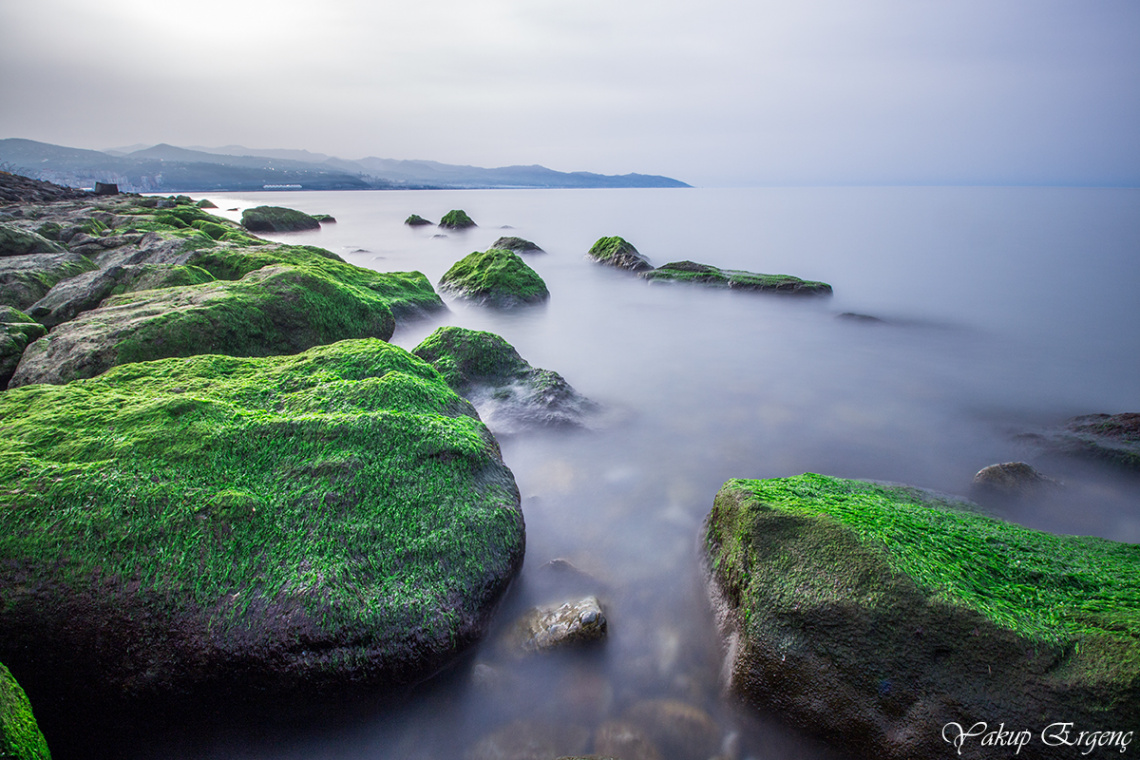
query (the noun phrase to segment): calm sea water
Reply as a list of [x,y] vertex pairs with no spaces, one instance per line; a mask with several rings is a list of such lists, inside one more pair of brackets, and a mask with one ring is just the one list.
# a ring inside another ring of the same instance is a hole
[[[1047,457],[1016,437],[1082,413],[1140,411],[1140,190],[1025,188],[784,188],[752,189],[269,193],[209,196],[233,219],[232,209],[271,203],[336,216],[338,224],[277,239],[326,247],[352,263],[379,270],[420,270],[434,282],[455,261],[507,234],[531,239],[547,252],[526,257],[552,291],[547,305],[501,312],[450,301],[447,313],[399,328],[392,341],[409,349],[440,325],[453,324],[502,334],[532,365],[553,369],[608,410],[594,430],[504,435],[501,449],[522,490],[528,545],[523,575],[498,616],[502,627],[528,605],[559,601],[569,592],[598,593],[610,620],[610,637],[602,649],[579,656],[515,663],[497,653],[492,641],[400,709],[368,710],[333,724],[182,738],[161,751],[191,757],[292,758],[463,758],[482,737],[516,720],[593,727],[645,698],[677,698],[706,710],[721,724],[729,750],[743,758],[840,758],[771,716],[742,715],[718,695],[720,653],[703,592],[696,542],[702,520],[725,479],[787,476],[806,472],[898,482],[965,495],[975,471],[989,464],[1023,459],[1067,484],[1056,500],[991,510],[998,516],[1044,530],[1140,542],[1140,481],[1102,466]],[[831,299],[800,299],[647,283],[583,257],[598,236],[623,235],[656,265],[681,260],[829,281],[835,293]],[[436,220],[453,207],[465,209],[480,226],[460,232],[403,226],[411,212]],[[570,584],[544,564],[565,558],[583,572]],[[883,324],[838,319],[843,311],[878,317]]]

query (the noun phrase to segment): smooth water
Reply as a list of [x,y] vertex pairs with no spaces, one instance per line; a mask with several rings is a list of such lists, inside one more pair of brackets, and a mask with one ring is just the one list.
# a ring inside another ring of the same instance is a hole
[[[501,437],[503,455],[521,487],[528,553],[522,575],[497,617],[500,629],[524,608],[581,592],[600,596],[611,626],[607,643],[595,652],[517,662],[496,650],[494,636],[452,672],[427,685],[404,708],[367,709],[331,724],[186,737],[163,749],[166,756],[264,758],[460,758],[490,732],[519,720],[591,729],[642,699],[677,698],[712,713],[723,729],[728,755],[757,758],[839,758],[774,717],[743,715],[719,695],[720,653],[702,583],[696,540],[717,489],[728,478],[779,477],[807,472],[904,483],[964,495],[975,472],[988,464],[1023,459],[1067,484],[1060,497],[1029,506],[994,508],[996,515],[1044,530],[1140,542],[1140,480],[1097,465],[1047,456],[1016,437],[1082,413],[1140,411],[1140,190],[1027,188],[784,188],[759,189],[350,192],[215,194],[220,210],[274,203],[338,218],[319,231],[269,237],[331,249],[352,263],[380,270],[420,270],[434,282],[457,260],[507,234],[531,239],[547,251],[525,257],[552,291],[548,305],[500,312],[449,300],[449,312],[399,327],[392,341],[410,349],[442,323],[502,334],[533,365],[555,370],[607,410],[591,430],[530,432]],[[591,262],[583,254],[599,236],[622,235],[657,265],[680,259],[830,282],[836,294],[831,299],[805,299],[648,283]],[[453,207],[465,209],[480,226],[460,232],[402,225],[411,212],[436,221]],[[545,563],[567,558],[581,573],[559,573]],[[843,311],[879,317],[883,323],[839,319]],[[561,754],[591,750],[566,738]]]

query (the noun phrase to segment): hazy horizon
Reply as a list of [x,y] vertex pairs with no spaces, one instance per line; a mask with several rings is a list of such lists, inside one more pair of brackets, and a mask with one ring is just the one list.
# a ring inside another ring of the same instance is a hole
[[0,22],[9,34],[0,54],[1,135],[96,150],[139,144],[305,150],[354,160],[370,156],[489,167],[540,164],[556,170],[667,175],[695,185],[884,184],[1140,185],[1140,4],[1127,0],[921,3],[879,0],[853,5],[833,0],[787,6],[769,1],[740,6],[724,0],[696,3],[490,0],[476,5],[439,0],[410,4],[337,0],[318,5],[286,0],[201,0],[190,9],[130,0],[40,0],[34,3],[0,3]]

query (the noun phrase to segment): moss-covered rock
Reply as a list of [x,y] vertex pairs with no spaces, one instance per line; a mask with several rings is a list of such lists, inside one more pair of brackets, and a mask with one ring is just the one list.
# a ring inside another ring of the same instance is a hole
[[477,226],[475,222],[469,217],[465,211],[457,209],[450,211],[443,216],[438,226],[450,229],[463,229]]
[[502,249],[491,249],[483,252],[473,252],[452,266],[442,277],[439,283],[441,288],[467,299],[486,305],[504,308],[545,301],[549,296],[549,292],[542,278],[514,252]]
[[244,210],[241,222],[243,227],[252,232],[289,232],[320,228],[320,222],[315,218],[307,214],[293,209],[271,206],[260,206]]
[[22,688],[6,667],[0,662],[0,758],[7,760],[50,760],[50,752],[33,714],[32,708]]
[[100,308],[87,311],[55,328],[50,335],[28,347],[9,385],[13,387],[35,383],[63,383],[100,374],[111,367],[125,363],[210,353],[238,356],[264,356],[295,353],[311,347],[351,338],[373,337],[388,340],[396,325],[387,299],[371,289],[349,283],[312,268],[277,266],[259,269],[236,281],[214,281],[203,284],[129,293],[107,299]]
[[637,272],[652,269],[652,265],[632,244],[618,236],[599,238],[587,253],[588,257],[598,262],[606,265]]
[[331,215],[327,214],[316,214],[312,216],[321,224],[332,224],[337,222],[336,218]]
[[521,564],[524,538],[518,491],[487,429],[429,365],[401,349],[375,339],[319,347],[295,356],[244,358],[210,355],[120,366],[93,380],[18,388],[0,395],[0,589],[0,658],[27,675],[23,686],[55,706],[54,721],[68,723],[73,710],[100,711],[202,699],[221,709],[246,703],[274,710],[328,695],[407,684],[432,674],[483,633],[491,609]]
[[438,329],[415,348],[413,353],[433,365],[452,389],[475,405],[484,421],[497,433],[510,433],[532,427],[572,425],[583,425],[589,414],[597,410],[597,405],[579,394],[557,372],[532,367],[505,339],[493,333],[446,325]]
[[[1050,535],[1005,523],[916,490],[808,475],[793,478],[725,483],[707,522],[706,550],[723,631],[729,639],[731,687],[755,705],[778,710],[807,729],[837,741],[848,754],[891,759],[946,757],[956,751],[943,740],[942,728],[952,723],[969,728],[979,722],[1038,732],[1054,721],[1072,721],[1078,730],[1129,731],[1140,713],[1140,547],[1092,538]],[[992,757],[994,749],[973,738],[962,747],[961,757]],[[1019,757],[1053,757],[1036,736]]]
[[424,226],[433,224],[430,221],[414,213],[405,219],[404,224],[415,227],[416,226]]
[[25,230],[10,224],[0,223],[0,257],[17,256],[22,256],[30,254],[57,253],[65,250],[61,245],[37,233]]
[[778,274],[761,274],[739,270],[728,270],[689,261],[667,263],[661,267],[641,272],[640,276],[652,282],[679,282],[696,283],[716,287],[725,287],[733,289],[799,295],[832,295],[832,287],[826,283],[815,281],[806,281],[794,276]]
[[1084,415],[1070,419],[1059,429],[1035,438],[1046,443],[1048,449],[1071,455],[1101,460],[1132,470],[1140,471],[1140,413],[1121,413],[1112,415],[1106,414]]
[[19,363],[21,356],[28,345],[46,334],[47,330],[44,326],[36,322],[28,315],[9,306],[0,305],[0,391],[6,388]]
[[201,199],[194,204],[199,208],[204,209],[208,209],[217,208],[216,204],[208,199]]
[[505,236],[499,238],[492,244],[491,248],[510,250],[519,253],[538,253],[545,252],[539,246],[531,241],[519,237],[511,236]]
[[0,258],[0,303],[19,309],[26,309],[39,300],[60,281],[97,268],[97,264],[77,252],[32,254]]

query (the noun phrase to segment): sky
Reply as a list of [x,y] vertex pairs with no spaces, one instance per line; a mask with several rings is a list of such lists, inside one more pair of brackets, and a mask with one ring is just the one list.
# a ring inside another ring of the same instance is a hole
[[197,0],[189,3],[122,0],[0,0],[0,135],[93,149],[156,144],[302,149],[353,159],[374,156],[487,166],[539,164],[563,171],[663,174],[701,186],[857,184],[1063,184],[1140,186],[1140,2],[1136,0],[472,0]]

